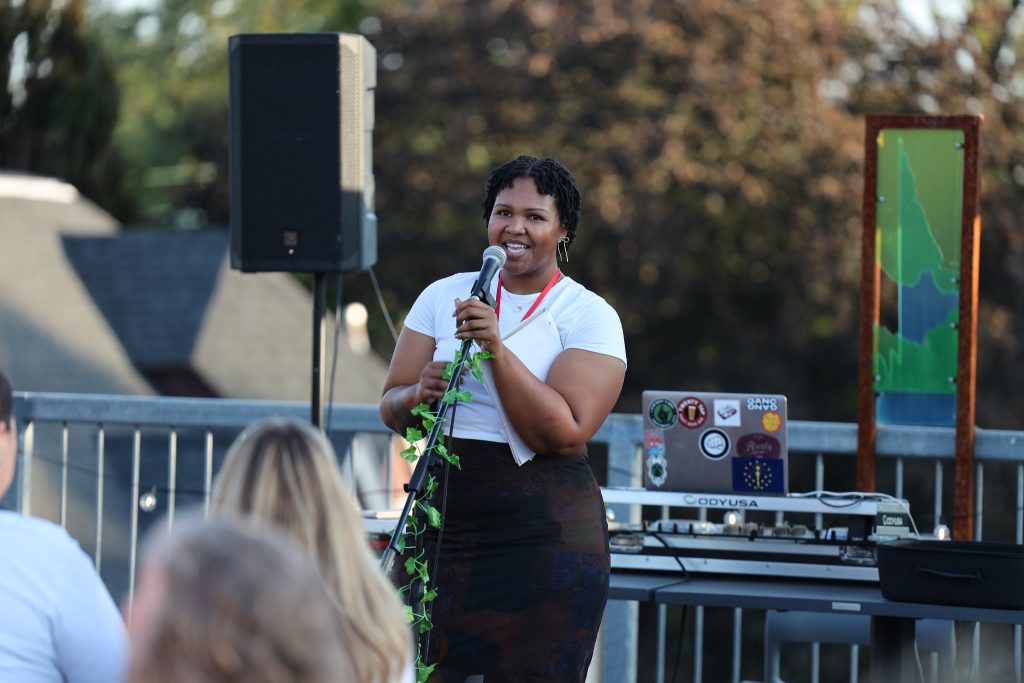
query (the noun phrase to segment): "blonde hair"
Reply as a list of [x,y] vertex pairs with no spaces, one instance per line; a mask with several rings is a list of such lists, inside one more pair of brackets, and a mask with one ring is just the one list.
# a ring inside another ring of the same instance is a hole
[[140,591],[149,589],[156,604],[145,625],[141,623],[142,614],[132,621],[137,633],[128,674],[128,683],[329,683],[352,680],[351,653],[339,646],[336,616],[330,606],[327,590],[316,567],[283,532],[239,520],[187,518],[175,524],[174,530],[151,533],[144,546]]
[[353,657],[357,680],[366,683],[388,683],[398,680],[411,661],[412,649],[410,629],[394,587],[377,566],[363,530],[359,508],[340,475],[334,450],[327,438],[309,424],[294,419],[270,418],[255,422],[235,440],[216,479],[210,508],[250,516],[280,527],[296,538],[318,565],[338,610],[342,642]]

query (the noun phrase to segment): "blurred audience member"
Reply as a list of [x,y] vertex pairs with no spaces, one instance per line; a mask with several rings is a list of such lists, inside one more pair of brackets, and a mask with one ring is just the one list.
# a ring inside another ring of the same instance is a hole
[[319,573],[292,540],[270,528],[227,518],[203,521],[186,518],[178,520],[171,532],[160,531],[146,541],[130,623],[132,651],[128,683],[332,683],[358,681],[351,670],[350,653],[340,646],[334,611]]
[[215,482],[211,510],[250,516],[277,526],[295,537],[317,563],[334,601],[340,625],[341,640],[346,650],[352,654],[357,680],[363,683],[391,683],[413,681],[411,633],[394,586],[382,574],[370,551],[358,507],[340,475],[334,450],[328,440],[308,423],[289,419],[271,418],[257,422],[239,436],[232,445]]
[[[115,604],[96,572],[92,561],[62,527],[44,520],[0,509],[0,680],[22,683],[108,683],[120,681],[123,674],[126,655],[125,627]],[[12,390],[5,376],[0,373],[0,499],[5,495],[13,480],[17,450],[17,434],[13,410]]]

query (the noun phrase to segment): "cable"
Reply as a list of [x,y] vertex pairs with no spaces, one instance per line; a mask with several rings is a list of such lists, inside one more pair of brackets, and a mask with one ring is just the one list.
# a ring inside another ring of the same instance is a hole
[[373,268],[369,267],[367,269],[378,303],[394,342],[396,345],[398,340],[398,335],[383,298],[382,293]]
[[[889,494],[881,493],[847,492],[840,493],[822,490],[808,492],[788,494],[794,498],[813,498],[822,504],[835,509],[842,509],[850,507],[862,502],[880,499],[900,506],[907,515],[915,534],[920,535],[918,528],[909,507],[908,501],[897,498]],[[851,501],[841,505],[832,503],[824,498],[826,496],[833,498],[845,498]]]
[[[643,520],[641,522],[644,532],[661,543],[666,549],[672,550],[672,547],[658,533],[650,529],[650,520]],[[683,575],[683,581],[689,581],[688,571],[678,555],[673,554],[672,557],[680,567]]]
[[[337,279],[335,305],[334,309],[336,318],[335,323],[334,341],[330,374],[330,383],[328,391],[326,426],[325,433],[330,433],[336,368],[338,355],[341,324],[341,308],[342,274],[338,272]],[[371,265],[367,270],[378,304],[392,338],[393,343],[397,345],[398,337],[397,331],[384,300],[383,295],[374,271]]]
[[[437,587],[440,565],[440,557],[447,509],[450,462],[442,457],[443,479],[443,490],[440,513],[440,523],[437,533],[433,566],[432,571],[433,576],[432,583]],[[459,401],[456,401],[452,406],[451,418],[449,424],[448,443],[446,447],[450,446],[453,436],[455,415]],[[424,652],[429,655],[430,638],[433,628],[425,634]],[[423,662],[429,664],[425,655]]]
[[[433,570],[433,582],[436,586],[439,575],[441,549],[445,524],[448,498],[448,491],[450,467],[450,461],[446,458],[441,458],[444,478],[440,514],[440,522],[436,537]],[[451,414],[448,420],[448,438],[446,448],[450,446],[453,439],[454,428],[456,413],[460,402],[457,398],[451,405]],[[429,655],[430,636],[433,630],[426,632],[424,651]],[[464,365],[468,362],[468,358],[462,358],[460,363]],[[439,414],[437,419],[445,419],[443,415]],[[424,454],[420,457],[428,456],[432,454]],[[459,370],[455,367],[453,373]],[[428,663],[426,657],[423,662]]]
[[[683,636],[686,614],[686,605],[681,605],[682,611],[677,639],[676,653],[674,660],[672,676],[670,680],[674,683],[677,677],[681,653]],[[656,532],[650,530],[650,520],[642,520],[642,526],[645,532],[657,540],[666,548],[670,550],[673,548]],[[681,569],[684,583],[689,581],[688,571],[678,555],[673,554],[672,556]]]
[[674,659],[671,683],[676,683],[681,657],[681,653],[683,642],[683,637],[685,629],[685,624],[687,609],[685,604],[681,606],[681,614],[679,627],[677,637],[676,651]]
[[329,435],[331,429],[332,411],[336,369],[338,356],[342,314],[340,309],[341,305],[342,277],[342,273],[338,273],[337,278],[335,304],[335,325],[332,356],[326,410],[327,408],[326,424],[324,433]]

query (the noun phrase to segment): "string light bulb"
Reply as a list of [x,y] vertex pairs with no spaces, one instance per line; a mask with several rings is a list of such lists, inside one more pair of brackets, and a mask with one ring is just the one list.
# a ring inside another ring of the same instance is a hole
[[156,488],[154,486],[151,490],[142,494],[139,499],[139,508],[146,513],[151,512],[156,508],[157,504]]

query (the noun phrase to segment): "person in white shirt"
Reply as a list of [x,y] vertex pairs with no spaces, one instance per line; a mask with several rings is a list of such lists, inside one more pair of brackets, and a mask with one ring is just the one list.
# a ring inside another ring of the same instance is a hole
[[[0,514],[0,674],[0,680],[21,683],[117,683],[122,680],[127,659],[127,642],[125,625],[112,598],[96,572],[92,561],[62,527],[48,521],[2,510]],[[6,493],[13,480],[17,450],[17,438],[11,387],[5,376],[0,373],[0,498]]]
[[[425,289],[408,313],[389,369],[380,406],[382,420],[399,435],[418,424],[417,406],[441,400],[449,384],[444,371],[466,339],[491,357],[482,361],[484,383],[464,372],[460,390],[472,392],[472,400],[447,411],[446,449],[459,457],[461,468],[439,465],[432,474],[439,484],[432,503],[445,514],[439,529],[427,529],[423,546],[412,553],[429,559],[437,594],[432,604],[432,627],[421,646],[434,670],[428,681],[461,681],[481,674],[486,681],[585,681],[607,596],[609,567],[606,517],[601,493],[588,463],[586,445],[614,407],[623,384],[627,361],[621,323],[612,306],[563,273],[558,262],[575,239],[582,198],[574,176],[555,159],[521,156],[494,169],[487,180],[483,205],[487,242],[504,250],[506,262],[488,291],[496,306],[470,296],[477,274],[463,273],[437,281]],[[521,342],[528,328],[530,343]]]

